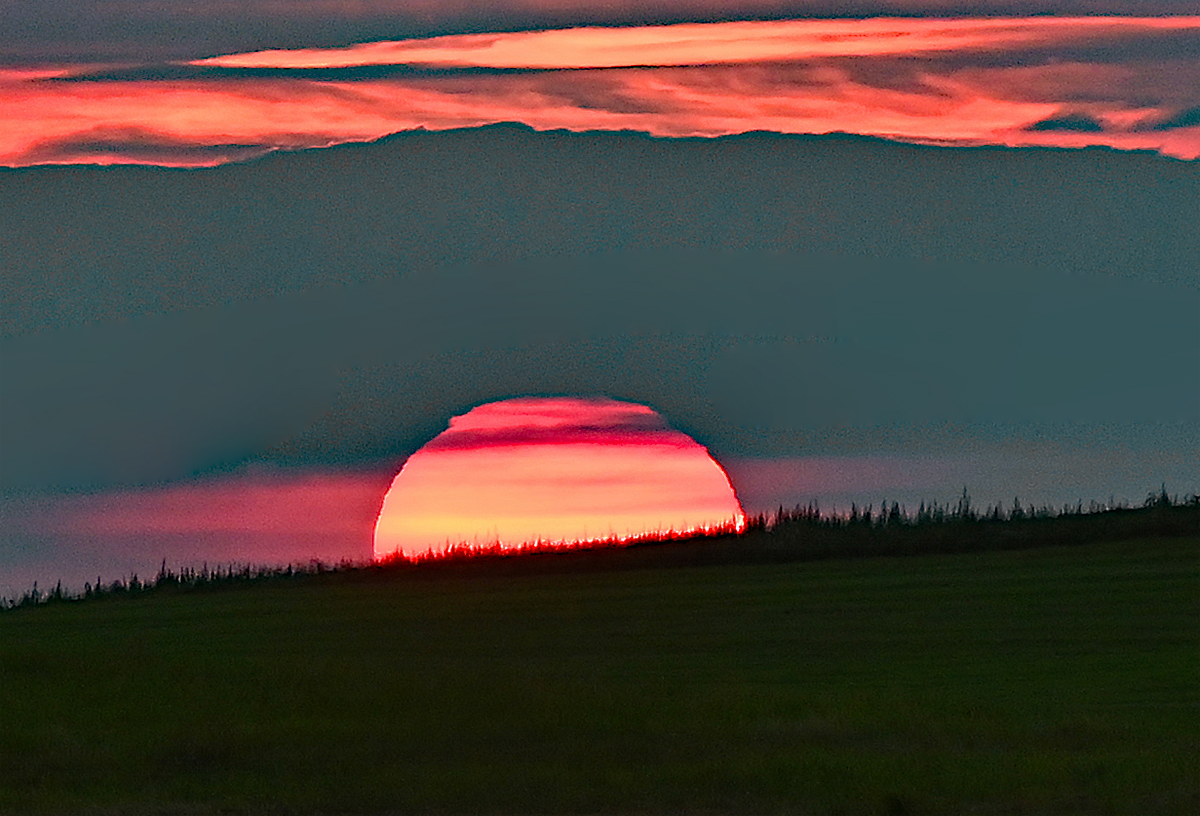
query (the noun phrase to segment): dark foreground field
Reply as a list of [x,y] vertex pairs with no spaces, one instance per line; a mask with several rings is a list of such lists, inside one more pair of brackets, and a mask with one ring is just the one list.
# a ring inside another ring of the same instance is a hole
[[1191,536],[1000,552],[550,574],[458,570],[342,573],[199,592],[163,592],[15,609],[0,615],[0,813],[842,813],[1200,813],[1200,669],[1200,539]]

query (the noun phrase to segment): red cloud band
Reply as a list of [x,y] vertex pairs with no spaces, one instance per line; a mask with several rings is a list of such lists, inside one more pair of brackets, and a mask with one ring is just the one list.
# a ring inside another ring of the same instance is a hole
[[[761,130],[789,133],[846,132],[930,143],[1116,147],[1155,150],[1185,159],[1200,157],[1200,61],[1195,58],[1200,18],[1112,18],[949,20],[780,21],[490,34],[371,44],[342,50],[261,53],[218,58],[192,78],[155,79],[151,68],[134,78],[79,79],[30,70],[0,73],[0,107],[22,113],[0,120],[0,163],[10,165],[83,162],[203,166],[239,160],[268,150],[303,148],[366,140],[413,128],[444,129],[515,120],[539,129],[630,129],[661,136],[715,136]],[[437,66],[437,72],[354,74],[368,64],[393,66],[400,59]],[[350,65],[318,77],[280,65]]]

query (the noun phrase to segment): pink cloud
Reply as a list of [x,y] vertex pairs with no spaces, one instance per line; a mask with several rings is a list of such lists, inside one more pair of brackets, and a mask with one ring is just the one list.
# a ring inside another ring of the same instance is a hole
[[413,40],[367,43],[342,48],[278,50],[221,56],[195,61],[191,64],[229,67],[306,69],[375,65],[403,65],[543,69],[705,65],[890,55],[926,55],[937,52],[1000,51],[1048,45],[1060,47],[1082,42],[1094,43],[1157,32],[1194,31],[1200,28],[1200,17],[1139,18],[1127,17],[1039,17],[1029,18],[957,19],[895,19],[750,21],[613,28],[588,28],[459,35]]
[[[440,67],[439,71],[363,78],[333,72],[320,77],[301,71],[223,68],[225,75],[76,81],[10,71],[0,75],[0,105],[23,114],[0,121],[0,163],[14,166],[44,163],[143,163],[182,166],[214,165],[275,149],[307,148],[376,138],[417,127],[436,130],[514,121],[539,129],[636,130],[659,136],[716,136],[760,130],[788,133],[845,132],[929,143],[1111,147],[1156,150],[1188,160],[1200,156],[1200,128],[1183,114],[1200,105],[1200,62],[1181,51],[1178,38],[1200,34],[1200,17],[1164,18],[806,21],[727,23],[473,35],[363,45],[351,49],[236,55],[215,60],[228,65],[360,65],[412,59]],[[1037,126],[1066,116],[1085,117],[1099,125],[1089,131]],[[1071,59],[1051,59],[1061,49]]]

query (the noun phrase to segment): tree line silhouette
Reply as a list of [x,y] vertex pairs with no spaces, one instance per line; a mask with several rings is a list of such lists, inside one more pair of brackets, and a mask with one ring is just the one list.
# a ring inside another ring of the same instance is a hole
[[50,604],[272,583],[328,575],[370,574],[461,568],[503,562],[507,568],[565,571],[739,563],[773,563],[820,559],[987,551],[1070,545],[1148,537],[1200,537],[1200,495],[1170,496],[1164,486],[1136,507],[1116,502],[1034,507],[1015,498],[1011,506],[994,505],[976,509],[966,488],[955,503],[922,502],[914,512],[898,502],[852,506],[848,512],[823,512],[816,502],[749,517],[740,531],[731,524],[694,531],[666,531],[627,538],[613,537],[583,542],[532,542],[516,546],[458,544],[416,556],[397,554],[365,563],[345,560],[333,564],[317,560],[283,566],[236,564],[171,569],[164,560],[156,576],[144,580],[137,575],[85,584],[81,593],[64,590],[60,581],[48,592],[35,585],[18,598],[0,597],[0,611]]

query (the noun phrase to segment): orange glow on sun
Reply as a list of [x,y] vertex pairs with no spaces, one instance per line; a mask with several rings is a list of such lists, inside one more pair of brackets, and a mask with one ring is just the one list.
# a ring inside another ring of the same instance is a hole
[[387,494],[376,526],[374,551],[377,559],[396,554],[417,557],[459,546],[510,548],[537,542],[577,542],[743,525],[744,515],[726,474],[704,447],[685,434],[668,426],[661,416],[646,406],[603,398],[521,398],[486,404],[451,420],[449,428],[407,459]]

